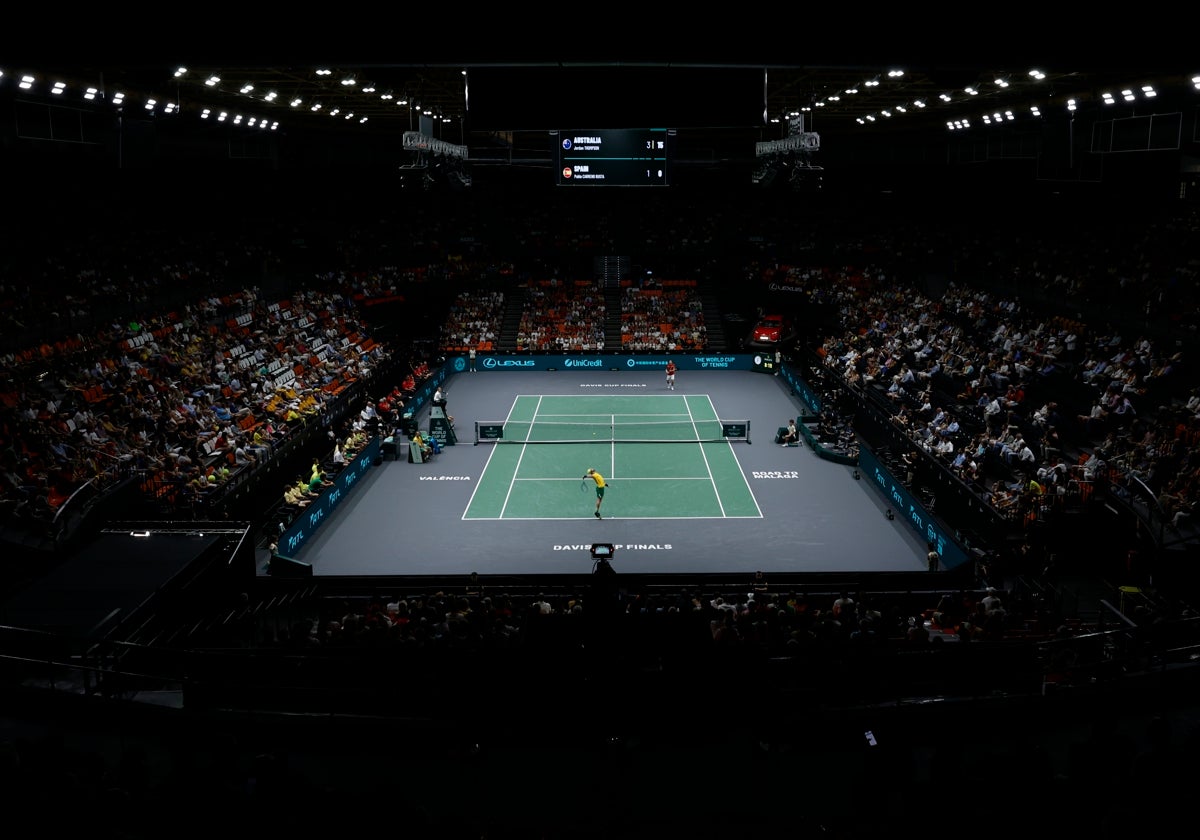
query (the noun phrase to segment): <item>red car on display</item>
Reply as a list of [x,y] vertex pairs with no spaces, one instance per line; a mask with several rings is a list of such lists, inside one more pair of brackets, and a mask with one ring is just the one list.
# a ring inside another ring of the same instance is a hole
[[771,350],[784,347],[796,338],[794,326],[789,318],[781,315],[765,315],[755,324],[746,342],[747,347],[755,349],[766,349]]

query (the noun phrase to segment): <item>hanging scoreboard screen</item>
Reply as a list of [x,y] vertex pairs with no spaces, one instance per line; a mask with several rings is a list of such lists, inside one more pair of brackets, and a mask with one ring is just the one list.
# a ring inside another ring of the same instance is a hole
[[558,168],[557,183],[561,186],[667,186],[670,182],[671,153],[674,145],[675,129],[600,129],[558,132]]

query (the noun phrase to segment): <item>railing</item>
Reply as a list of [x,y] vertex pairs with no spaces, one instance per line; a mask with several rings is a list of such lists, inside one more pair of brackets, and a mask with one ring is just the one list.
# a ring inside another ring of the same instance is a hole
[[[867,390],[851,386],[838,371],[829,367],[814,353],[805,353],[807,366],[817,371],[822,379],[833,384],[837,390],[853,399],[862,414],[879,433],[872,435],[865,423],[855,423],[856,428],[866,445],[878,449],[885,447],[897,453],[916,451],[924,464],[929,467],[944,491],[940,493],[939,518],[947,518],[945,509],[953,505],[960,507],[971,522],[955,522],[954,530],[964,532],[974,531],[995,536],[1011,532],[1017,524],[1013,518],[993,505],[987,493],[979,485],[966,482],[952,471],[945,463],[915,444],[905,430],[894,421],[889,406],[878,404]],[[886,435],[886,440],[879,440],[881,435]]]
[[[199,707],[253,708],[259,700],[292,698],[279,708],[301,709],[304,695],[324,709],[363,710],[355,705],[365,701],[374,712],[381,697],[399,717],[428,706],[428,698],[412,697],[413,706],[404,705],[412,686],[413,670],[395,670],[398,649],[330,646],[308,649],[256,646],[254,633],[240,638],[247,647],[190,649],[105,640],[89,641],[51,632],[0,626],[0,671],[14,684],[130,702],[142,691],[179,690]],[[1140,624],[1123,610],[1126,605],[1103,602],[1100,628],[1048,640],[1043,637],[916,647],[898,638],[868,646],[813,647],[769,661],[774,674],[794,673],[798,687],[828,669],[841,674],[848,665],[862,666],[868,676],[838,694],[842,701],[869,705],[931,695],[946,699],[991,696],[998,692],[1010,697],[1046,694],[1048,685],[1093,689],[1129,677],[1197,663],[1194,652],[1200,645],[1200,619],[1174,619],[1164,631],[1157,622]],[[402,655],[415,670],[451,680],[466,659],[473,663],[469,679],[476,680],[479,669],[500,671],[513,664],[513,657],[496,650],[426,648]],[[644,634],[646,646],[669,659],[681,627],[703,616],[680,614],[619,615],[611,625]],[[533,615],[522,637],[518,659],[559,656],[564,650],[554,639],[563,632],[584,631],[587,618],[561,614],[543,622]],[[255,621],[277,621],[275,607],[294,615],[300,590],[265,601],[245,615]],[[371,673],[374,688],[367,694],[345,691],[349,674]],[[680,653],[689,657],[699,652],[694,646]],[[586,662],[575,664],[581,674],[587,670]],[[746,655],[757,661],[752,645]]]
[[[1168,547],[1168,528],[1170,517],[1158,501],[1156,494],[1139,478],[1118,464],[1108,471],[1107,475],[1100,478],[1108,490],[1108,498],[1121,504],[1140,520],[1159,548]],[[1184,542],[1181,537],[1177,542]]]

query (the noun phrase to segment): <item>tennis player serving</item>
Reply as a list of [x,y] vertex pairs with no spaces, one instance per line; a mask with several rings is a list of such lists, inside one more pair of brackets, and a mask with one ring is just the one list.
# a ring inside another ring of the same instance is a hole
[[596,504],[594,515],[597,519],[602,519],[600,508],[605,494],[606,482],[602,475],[590,467],[583,478],[584,480],[590,478],[595,482]]

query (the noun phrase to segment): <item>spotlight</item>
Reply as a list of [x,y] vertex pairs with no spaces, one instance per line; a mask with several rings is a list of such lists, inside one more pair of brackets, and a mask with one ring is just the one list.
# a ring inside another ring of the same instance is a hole
[[855,469],[853,473],[853,477],[855,481],[861,480],[861,475],[858,469]]
[[891,508],[887,508],[885,515],[888,520],[895,520],[895,515]]

